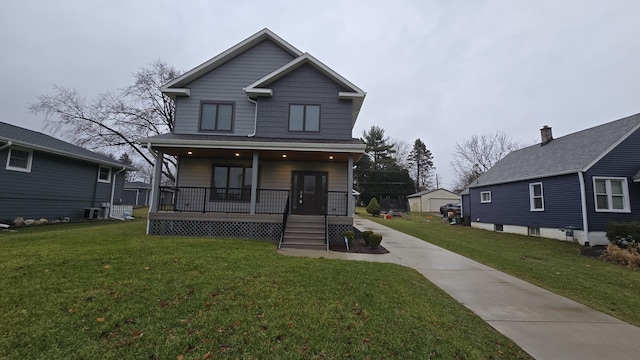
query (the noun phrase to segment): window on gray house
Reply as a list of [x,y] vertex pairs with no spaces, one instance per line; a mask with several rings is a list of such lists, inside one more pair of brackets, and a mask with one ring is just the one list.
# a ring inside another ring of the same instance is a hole
[[291,104],[289,110],[289,131],[314,132],[318,132],[320,129],[320,105],[311,105]]
[[211,200],[222,200],[245,201],[249,201],[251,197],[252,175],[252,167],[247,167],[214,166],[213,173],[213,186]]
[[33,153],[30,151],[17,149],[15,148],[10,148],[6,167],[7,170],[12,170],[26,172],[31,172],[31,166]]
[[233,126],[234,105],[231,103],[216,103],[204,102],[201,106],[200,130],[207,131],[231,131]]

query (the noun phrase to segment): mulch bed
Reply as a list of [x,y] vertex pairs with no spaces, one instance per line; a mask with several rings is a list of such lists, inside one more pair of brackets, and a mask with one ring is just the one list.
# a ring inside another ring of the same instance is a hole
[[349,245],[349,250],[348,252],[345,243],[337,244],[330,244],[329,248],[333,251],[342,252],[356,253],[377,254],[385,254],[390,252],[381,245],[374,249],[367,246],[362,238],[355,238]]

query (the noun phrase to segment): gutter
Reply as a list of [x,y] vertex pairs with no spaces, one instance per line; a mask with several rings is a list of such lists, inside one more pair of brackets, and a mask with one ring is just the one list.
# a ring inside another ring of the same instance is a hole
[[248,95],[247,97],[248,101],[254,104],[255,106],[254,125],[254,130],[252,134],[248,134],[247,137],[253,137],[256,135],[257,127],[257,116],[258,106],[257,101],[252,100]]
[[10,147],[12,146],[13,142],[9,140],[6,144],[0,147],[0,151]]
[[112,175],[112,186],[110,200],[109,215],[107,218],[108,220],[111,216],[111,210],[113,206],[113,202],[115,189],[115,185],[117,178],[117,174],[126,171],[126,167],[123,167],[122,169],[113,174]]

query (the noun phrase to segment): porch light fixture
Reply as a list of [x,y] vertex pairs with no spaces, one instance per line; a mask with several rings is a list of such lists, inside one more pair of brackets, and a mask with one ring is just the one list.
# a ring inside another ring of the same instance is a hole
[[235,153],[235,156],[238,157],[241,155],[239,153]]
[[191,151],[187,151],[188,156],[189,155],[192,155],[194,153]]
[[332,160],[335,158],[333,156],[329,156],[329,159]]
[[282,158],[286,158],[288,156],[286,154],[282,154]]

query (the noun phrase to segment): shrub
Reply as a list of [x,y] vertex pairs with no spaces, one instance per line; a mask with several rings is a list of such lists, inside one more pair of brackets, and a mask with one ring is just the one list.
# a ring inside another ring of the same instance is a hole
[[373,199],[372,197],[366,208],[367,213],[369,213],[373,216],[375,216],[379,215],[380,211],[380,206],[378,202],[375,197]]
[[375,233],[372,231],[367,230],[362,232],[362,236],[364,241],[367,246],[370,246],[370,236]]
[[607,248],[602,257],[609,262],[629,267],[629,268],[636,269],[640,268],[640,252],[633,249],[626,249],[614,244],[609,244]]
[[370,235],[370,239],[369,246],[373,249],[377,248],[380,244],[382,240],[383,236],[379,234],[373,233],[374,234]]
[[621,248],[633,250],[636,252],[640,252],[640,222],[609,222],[606,227],[606,235],[611,244],[613,244]]

